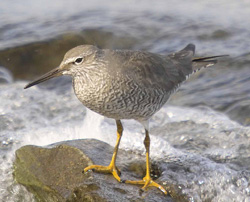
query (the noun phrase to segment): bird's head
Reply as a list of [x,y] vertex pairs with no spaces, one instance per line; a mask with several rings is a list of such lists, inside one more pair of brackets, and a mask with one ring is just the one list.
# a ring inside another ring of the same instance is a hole
[[95,59],[97,55],[98,51],[100,51],[101,50],[96,47],[91,45],[82,45],[74,48],[68,51],[65,55],[63,60],[59,66],[31,82],[24,87],[25,89],[33,86],[50,79],[56,77],[63,75],[69,75],[73,76],[79,72],[81,71],[85,72],[84,69],[87,71],[88,67],[94,66],[95,62]]

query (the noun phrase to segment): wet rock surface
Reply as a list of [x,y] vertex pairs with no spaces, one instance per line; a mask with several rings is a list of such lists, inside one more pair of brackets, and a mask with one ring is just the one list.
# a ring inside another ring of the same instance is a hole
[[[84,140],[80,140],[68,141],[51,145],[47,147],[25,146],[16,151],[16,159],[14,165],[14,176],[17,182],[25,186],[29,191],[33,193],[37,201],[68,201],[66,202],[81,201],[170,201],[187,201],[187,196],[178,193],[178,189],[175,186],[163,185],[169,192],[173,198],[166,196],[158,190],[153,188],[144,193],[140,196],[139,191],[141,187],[117,182],[112,175],[97,173],[91,171],[85,174],[82,174],[84,167],[94,164],[108,165],[112,155],[113,148],[107,144],[97,140],[91,139]],[[130,151],[119,150],[117,165],[122,172],[121,179],[138,179],[144,176],[145,172],[145,155],[132,154]],[[156,181],[162,184],[160,179],[163,172],[160,165],[162,163],[157,161],[152,164],[153,175]]]

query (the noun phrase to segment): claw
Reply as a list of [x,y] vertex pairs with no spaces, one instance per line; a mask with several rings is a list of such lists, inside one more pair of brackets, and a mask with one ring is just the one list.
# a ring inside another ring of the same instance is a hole
[[167,195],[167,191],[160,185],[152,180],[151,177],[146,176],[146,177],[143,178],[143,180],[135,181],[133,181],[125,180],[125,183],[138,185],[142,185],[144,186],[140,189],[141,195],[142,193],[142,192],[147,190],[150,187],[155,187],[159,189],[165,194]]
[[142,195],[144,191],[142,188],[139,190],[139,196],[143,196]]
[[114,177],[116,180],[120,182],[119,172],[120,173],[119,169],[117,169],[117,167],[112,164],[108,165],[110,166],[93,165],[86,167],[83,172],[85,173],[92,170],[93,171],[105,173],[111,173]]
[[85,170],[85,169],[81,172],[84,174],[91,173],[89,172],[94,172],[95,170],[96,169],[91,169]]
[[115,168],[119,177],[121,176],[121,173],[120,169],[118,169],[115,165]]

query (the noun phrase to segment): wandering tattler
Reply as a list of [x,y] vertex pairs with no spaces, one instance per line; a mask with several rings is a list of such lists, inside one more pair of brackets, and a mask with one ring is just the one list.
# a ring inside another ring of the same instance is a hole
[[156,187],[166,194],[168,193],[163,187],[152,180],[150,176],[150,162],[149,153],[150,149],[149,122],[150,118],[166,103],[170,96],[188,76],[203,67],[212,66],[217,62],[215,58],[223,56],[217,56],[194,58],[195,47],[193,44],[189,44],[181,51],[167,55],[161,55],[148,52],[125,50],[118,50],[100,49],[91,45],[84,45],[78,46],[70,50],[65,54],[64,58],[59,67],[49,72],[25,86],[25,89],[45,81],[51,78],[63,75],[68,75],[72,76],[74,92],[79,100],[88,108],[106,117],[115,119],[117,127],[117,140],[112,159],[109,166],[92,165],[85,168],[84,171],[93,170],[105,173],[112,173],[117,180],[121,182],[119,169],[115,165],[117,153],[123,130],[121,119],[133,119],[141,123],[145,129],[145,136],[144,143],[146,150],[146,175],[141,181],[131,181],[127,180],[122,182],[133,184],[138,184],[143,185],[142,190],[146,190],[149,187]]

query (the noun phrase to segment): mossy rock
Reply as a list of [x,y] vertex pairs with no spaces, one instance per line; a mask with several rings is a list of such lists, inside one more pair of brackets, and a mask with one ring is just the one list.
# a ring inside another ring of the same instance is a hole
[[[86,140],[76,140],[64,142],[44,147],[33,146],[31,145],[22,147],[16,151],[16,158],[14,164],[14,177],[17,182],[25,186],[27,190],[33,193],[37,201],[45,202],[65,201],[69,202],[96,201],[169,201],[174,201],[170,196],[166,196],[158,190],[153,188],[148,190],[144,196],[139,195],[140,186],[136,186],[117,182],[112,175],[93,172],[89,172],[86,174],[81,173],[85,167],[92,164],[108,165],[112,155],[113,147],[101,141],[85,139]],[[124,150],[119,150],[117,164],[122,173],[121,179],[135,179],[135,176],[139,178],[145,174],[145,169],[143,165],[145,156],[141,156]],[[174,189],[170,191],[175,198],[181,198],[184,202],[185,197],[176,193]],[[151,167],[155,168],[156,163]]]

